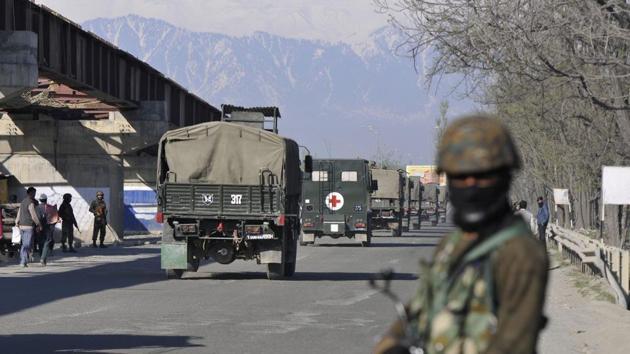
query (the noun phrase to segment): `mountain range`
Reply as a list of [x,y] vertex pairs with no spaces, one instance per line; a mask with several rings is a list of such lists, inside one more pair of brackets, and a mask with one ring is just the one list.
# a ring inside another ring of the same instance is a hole
[[[279,106],[281,113],[280,132],[309,148],[316,157],[358,157],[378,159],[386,155],[403,163],[429,163],[433,160],[435,121],[440,101],[447,89],[430,94],[423,84],[424,57],[418,57],[415,64],[410,58],[396,53],[400,36],[387,27],[375,31],[362,46],[311,40],[287,38],[262,32],[236,37],[223,34],[194,32],[174,26],[162,20],[130,15],[111,19],[101,18],[85,21],[82,26],[149,64],[217,107],[224,103],[248,106]],[[455,111],[466,109],[468,104],[459,101],[450,103]]]

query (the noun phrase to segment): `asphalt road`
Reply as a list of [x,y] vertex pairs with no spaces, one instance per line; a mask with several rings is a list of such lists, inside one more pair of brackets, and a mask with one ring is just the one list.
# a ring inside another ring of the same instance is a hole
[[396,316],[391,301],[368,286],[369,276],[380,269],[392,268],[397,272],[392,288],[403,298],[408,299],[415,291],[419,258],[429,257],[435,245],[449,228],[424,226],[422,232],[409,232],[398,238],[384,236],[374,238],[372,248],[362,248],[350,240],[327,239],[316,247],[300,247],[296,274],[291,280],[271,281],[266,279],[264,266],[238,260],[231,265],[205,264],[195,273],[188,273],[183,280],[166,280],[159,264],[159,245],[112,247],[104,250],[83,248],[76,257],[58,252],[45,269],[36,264],[24,270],[13,263],[0,262],[0,353],[91,352],[100,353],[368,353],[376,338]]

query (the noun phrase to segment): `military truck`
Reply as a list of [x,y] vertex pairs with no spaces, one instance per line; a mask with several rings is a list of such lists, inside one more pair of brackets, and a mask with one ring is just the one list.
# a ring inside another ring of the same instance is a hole
[[402,227],[404,212],[404,201],[406,181],[406,173],[402,170],[371,168],[372,178],[377,181],[379,186],[378,190],[372,192],[370,201],[371,209],[371,218],[374,229],[384,229],[392,231],[392,236],[397,237],[402,236]]
[[407,229],[419,229],[421,224],[421,203],[424,187],[419,176],[408,176],[405,191],[405,216],[407,220]]
[[300,237],[300,245],[314,244],[317,238],[329,236],[335,239],[342,237],[353,238],[361,243],[365,247],[370,246],[372,235],[372,227],[369,208],[370,204],[370,193],[378,188],[376,181],[373,181],[368,161],[360,159],[313,159],[312,172],[304,174],[302,205],[302,233]]
[[436,183],[428,183],[424,185],[422,209],[423,215],[423,220],[430,221],[432,225],[436,225],[441,222],[445,222],[446,217],[447,190],[446,186],[441,186]]
[[[277,108],[248,108],[224,106],[222,122],[209,122],[169,131],[159,141],[157,178],[158,204],[158,221],[163,222],[161,253],[161,265],[169,278],[181,278],[185,270],[197,272],[201,259],[211,259],[221,264],[231,264],[235,259],[254,260],[260,264],[267,264],[267,278],[276,279],[292,276],[295,271],[297,244],[300,232],[299,207],[301,192],[301,175],[298,145],[294,141],[277,135],[277,119],[279,115]],[[272,129],[264,129],[270,113],[274,120]],[[310,155],[305,158],[305,169],[310,170]]]

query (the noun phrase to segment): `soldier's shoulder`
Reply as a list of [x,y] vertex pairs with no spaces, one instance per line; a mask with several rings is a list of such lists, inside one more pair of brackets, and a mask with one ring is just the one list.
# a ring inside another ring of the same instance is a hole
[[546,250],[542,243],[533,237],[529,231],[525,230],[521,234],[508,240],[497,250],[499,258],[511,263],[516,262],[523,266],[531,265],[535,268],[542,268],[546,269],[548,262],[548,258]]

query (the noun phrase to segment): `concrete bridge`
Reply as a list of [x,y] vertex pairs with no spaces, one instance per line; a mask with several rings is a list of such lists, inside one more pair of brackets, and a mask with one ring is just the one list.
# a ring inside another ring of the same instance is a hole
[[154,195],[156,142],[167,129],[220,119],[221,114],[219,110],[168,78],[152,67],[49,9],[26,0],[0,0],[0,175],[9,176],[7,196],[23,198],[26,186],[32,186],[49,195],[49,201],[60,204],[62,195],[68,192],[74,195],[74,206],[81,225],[83,239],[90,239],[92,218],[86,210],[97,190],[104,190],[110,208],[108,238],[114,239],[122,235],[124,229],[144,230],[158,228],[150,220],[155,207]]

